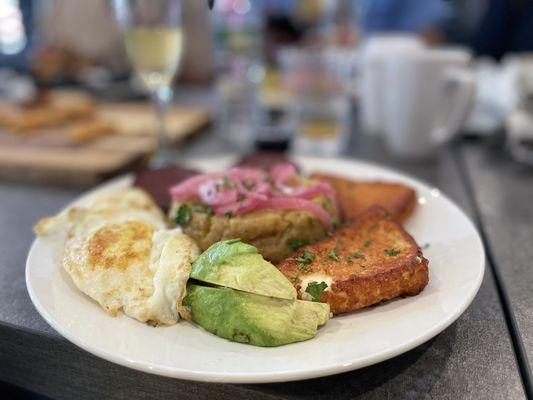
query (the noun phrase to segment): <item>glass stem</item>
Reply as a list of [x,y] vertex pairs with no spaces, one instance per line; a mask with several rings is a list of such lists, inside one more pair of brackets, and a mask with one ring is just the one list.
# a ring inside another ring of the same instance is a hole
[[154,163],[156,167],[159,167],[171,164],[173,160],[170,144],[170,139],[166,127],[166,115],[169,104],[172,100],[173,94],[172,89],[166,84],[155,89],[153,93],[153,101],[156,113],[157,125],[158,147],[154,159]]

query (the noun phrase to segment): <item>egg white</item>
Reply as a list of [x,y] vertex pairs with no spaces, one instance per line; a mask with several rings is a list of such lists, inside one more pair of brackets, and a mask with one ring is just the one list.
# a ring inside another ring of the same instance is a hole
[[91,297],[110,315],[116,315],[121,310],[127,315],[140,321],[161,325],[172,325],[180,319],[180,313],[187,315],[181,306],[192,263],[200,252],[192,239],[182,233],[180,228],[167,229],[164,216],[149,196],[140,189],[130,188],[118,192],[97,197],[86,207],[73,208],[55,217],[44,219],[35,227],[35,231],[42,236],[66,234],[62,264],[79,290]]

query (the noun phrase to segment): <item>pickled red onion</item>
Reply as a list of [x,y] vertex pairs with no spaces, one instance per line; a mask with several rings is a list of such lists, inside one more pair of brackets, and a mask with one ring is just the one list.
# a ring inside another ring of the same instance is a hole
[[237,189],[219,190],[219,187],[222,183],[218,180],[210,180],[200,185],[198,189],[198,193],[202,202],[211,206],[224,205],[234,203],[238,200],[238,194]]
[[193,198],[199,200],[198,188],[205,182],[211,179],[216,179],[221,177],[224,175],[222,171],[217,173],[203,174],[197,175],[187,179],[179,184],[174,186],[170,189],[170,193],[172,198],[179,201],[184,201]]
[[198,200],[211,207],[216,214],[227,214],[240,215],[255,211],[268,209],[287,210],[300,210],[309,212],[315,215],[327,229],[331,218],[324,208],[310,200],[324,194],[335,201],[335,192],[327,182],[317,182],[310,185],[292,186],[287,184],[287,181],[296,176],[297,172],[295,166],[287,163],[274,166],[270,172],[270,179],[262,170],[244,167],[236,167],[224,172],[205,174],[192,177],[170,189],[171,197],[177,201]]
[[336,193],[332,187],[326,182],[320,181],[315,184],[306,186],[301,186],[294,189],[291,196],[307,199],[311,199],[321,195],[325,195],[329,197],[334,202],[336,198]]

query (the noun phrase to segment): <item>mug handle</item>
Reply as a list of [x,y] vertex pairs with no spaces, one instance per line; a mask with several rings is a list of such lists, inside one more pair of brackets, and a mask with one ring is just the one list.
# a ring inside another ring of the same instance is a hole
[[435,141],[440,144],[447,141],[457,134],[468,115],[474,104],[476,89],[476,81],[473,73],[467,69],[453,68],[445,72],[444,83],[445,87],[453,87],[454,93],[451,100],[449,109],[445,111],[444,117],[440,119],[442,121],[433,131],[432,135]]

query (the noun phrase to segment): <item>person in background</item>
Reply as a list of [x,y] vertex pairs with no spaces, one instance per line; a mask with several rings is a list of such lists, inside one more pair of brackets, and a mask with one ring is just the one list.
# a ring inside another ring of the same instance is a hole
[[451,23],[448,36],[450,41],[471,47],[476,54],[500,59],[506,54],[533,51],[533,2],[529,0],[458,0],[454,4],[456,19]]
[[451,16],[451,9],[449,3],[443,0],[361,0],[362,10],[361,20],[362,30],[364,35],[370,35],[378,33],[397,33],[402,32],[420,34],[430,43],[438,43],[445,40],[445,30],[446,24]]

